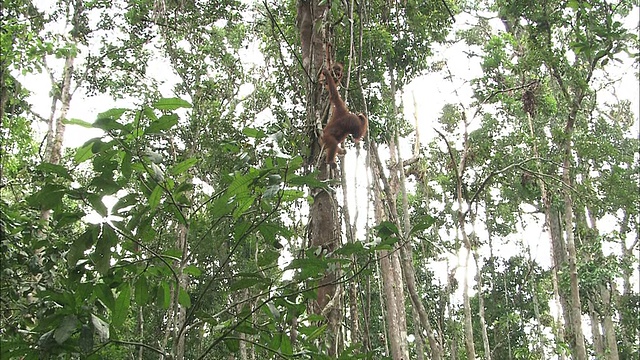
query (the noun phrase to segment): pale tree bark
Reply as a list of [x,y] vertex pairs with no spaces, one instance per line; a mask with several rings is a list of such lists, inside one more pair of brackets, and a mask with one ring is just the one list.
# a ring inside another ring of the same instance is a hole
[[465,345],[468,359],[476,359],[472,320],[472,315],[469,294],[469,287],[468,280],[471,275],[469,272],[469,259],[474,247],[472,244],[466,231],[466,218],[467,214],[470,210],[463,191],[463,180],[466,168],[467,157],[469,153],[470,142],[468,136],[468,122],[463,112],[464,131],[463,136],[463,150],[460,159],[457,163],[451,147],[445,136],[441,132],[437,132],[446,142],[451,162],[455,165],[456,195],[457,200],[456,229],[458,238],[461,239],[466,251],[465,264],[465,277],[463,285],[463,302]]
[[613,306],[611,292],[606,286],[601,286],[601,294],[603,302],[604,312],[603,316],[604,318],[603,324],[605,339],[605,355],[608,360],[618,360],[619,358],[615,328],[615,324],[613,320]]
[[[469,263],[470,255],[471,251],[469,249],[465,258],[465,275],[463,287],[463,300],[464,322],[465,345],[468,359],[476,359],[472,321],[471,310],[469,294],[469,287],[468,280],[471,275],[469,273]],[[462,231],[464,234],[464,228],[458,231]]]
[[[71,20],[72,29],[70,32],[70,42],[69,46],[70,50],[66,52],[65,61],[62,72],[62,79],[58,80],[54,77],[53,70],[48,69],[51,83],[53,96],[48,121],[48,129],[46,137],[45,155],[44,160],[53,164],[59,164],[62,156],[62,147],[64,138],[65,126],[64,122],[68,113],[73,94],[71,90],[74,65],[78,52],[74,50],[79,43],[79,36],[83,36],[80,30],[82,27],[81,20],[84,12],[83,1],[76,0],[73,7],[69,7],[69,11],[74,11]],[[42,212],[42,219],[48,220],[50,211]],[[60,111],[56,111],[60,103]]]
[[572,189],[572,178],[571,174],[573,153],[572,155],[572,138],[574,126],[577,114],[583,94],[579,94],[570,112],[565,129],[565,138],[563,146],[564,149],[562,178],[563,182],[564,220],[568,257],[570,281],[570,288],[572,331],[574,336],[575,346],[575,358],[578,360],[587,360],[585,341],[582,328],[581,300],[579,294],[579,281],[577,269],[577,252],[575,246]]
[[[398,223],[398,229],[402,228],[404,240],[400,247],[401,262],[402,270],[413,309],[417,314],[417,323],[414,325],[416,333],[415,337],[422,339],[422,328],[426,333],[430,348],[431,357],[435,360],[440,360],[443,356],[442,346],[437,340],[430,322],[429,317],[421,298],[418,293],[415,277],[415,269],[413,265],[412,245],[409,237],[409,233],[411,229],[406,182],[405,166],[401,154],[400,147],[396,145],[399,143],[399,136],[396,130],[394,136],[390,144],[390,162],[397,165],[389,169],[391,174],[389,188],[391,193],[387,197],[391,203],[389,207],[392,217],[396,218]],[[400,224],[396,203],[394,199],[398,199],[398,190],[402,200],[402,214],[403,220]],[[391,87],[391,93],[396,94],[395,78],[392,67],[389,67]],[[419,153],[419,146],[416,146],[414,156],[406,163],[411,163],[417,160]],[[393,103],[393,111],[394,115],[398,116],[398,110],[395,101]],[[419,137],[416,129],[416,143],[419,143]],[[421,357],[424,355],[420,352],[417,356]],[[417,114],[414,114],[416,118],[417,122]]]
[[[188,236],[189,230],[187,226],[183,224],[179,224],[178,227],[176,243],[177,247],[182,251],[182,257],[178,265],[176,270],[179,280],[179,284],[176,284],[175,308],[174,308],[176,322],[175,320],[176,329],[182,329],[186,327],[186,314],[187,309],[179,302],[179,294],[181,291],[186,292],[189,286],[189,276],[183,272],[188,264],[189,255]],[[186,331],[178,331],[177,336],[174,337],[175,359],[182,360],[185,358],[185,341]]]
[[[379,296],[378,300],[380,305],[380,309],[382,328],[386,333],[381,333],[377,334],[378,336],[377,342],[384,342],[384,354],[390,354],[390,345],[388,329],[387,322],[388,317],[386,304],[385,299],[385,292],[384,288],[383,281],[375,281],[378,286],[378,292]],[[376,263],[377,279],[383,279],[382,271],[381,267],[382,259]],[[379,203],[376,202],[375,205],[381,205],[381,202]],[[373,341],[376,343],[376,340]]]
[[478,291],[477,293],[479,304],[479,317],[481,328],[481,333],[483,341],[483,345],[485,354],[485,360],[491,360],[491,350],[488,338],[486,321],[485,317],[485,313],[484,300],[482,289],[482,280],[483,282],[481,266],[480,268],[479,255],[476,248],[473,252],[473,256],[477,272]]
[[[396,153],[391,152],[391,163],[399,164],[396,168],[391,170],[393,175],[397,170],[398,187],[401,193],[402,203],[403,229],[405,241],[400,248],[400,252],[402,260],[402,268],[413,310],[418,316],[413,317],[418,320],[414,326],[416,334],[417,344],[422,348],[422,328],[426,333],[429,345],[431,358],[434,360],[440,360],[444,356],[441,343],[438,342],[431,324],[428,313],[418,293],[415,277],[415,270],[413,263],[412,245],[409,236],[411,228],[406,181],[405,167],[399,146],[390,147],[396,149]],[[417,110],[414,111],[416,135],[414,151],[412,159],[407,161],[408,164],[415,162],[419,156],[419,133],[417,123]],[[392,74],[391,79],[391,90],[395,95],[395,78]],[[399,136],[396,130],[394,138],[395,143],[399,143]],[[394,114],[397,116],[398,110],[394,101],[393,106]],[[422,351],[418,351],[418,358],[424,357]],[[418,109],[415,106],[415,96],[414,99],[414,109]],[[397,208],[394,203],[392,210]],[[397,198],[394,193],[393,199]],[[397,154],[397,158],[393,156]]]
[[[357,278],[353,278],[347,285],[348,289],[349,315],[351,324],[350,330],[350,343],[355,343],[360,342],[361,337],[360,330],[358,306],[357,304],[358,298],[358,293],[357,289],[359,285]],[[357,207],[352,226],[351,215],[349,211],[348,200],[349,195],[348,191],[345,167],[344,162],[341,162],[341,182],[343,189],[343,203],[342,212],[345,224],[347,242],[352,244],[356,242],[356,226],[359,215]],[[352,254],[350,258],[352,264],[356,264],[356,256]],[[355,196],[355,203],[358,204],[358,195],[356,191]]]
[[593,344],[593,350],[597,358],[601,359],[605,359],[603,339],[600,329],[600,321],[599,316],[596,312],[593,302],[588,299],[587,303],[589,310],[590,325],[591,329],[591,333]]
[[[424,346],[424,340],[419,324],[414,320],[415,338],[416,360],[424,360],[424,355],[425,351]],[[414,307],[412,310],[413,319],[418,319],[419,317],[418,311]]]
[[[409,359],[404,295],[403,282],[401,270],[401,260],[400,262],[398,251],[380,251],[380,265],[384,291],[389,343],[390,345],[390,355],[393,360]],[[388,218],[385,215],[384,208],[382,190],[378,181],[376,181],[373,188],[374,194],[374,211],[376,223],[380,223]],[[382,179],[385,184],[385,193],[390,193],[389,186],[381,172],[381,166],[375,146],[372,146],[373,157],[377,160],[372,167],[373,179]]]
[[[560,318],[559,313],[564,309],[564,314],[565,324],[569,324],[566,310],[568,306],[560,294],[558,281],[559,277],[559,267],[565,260],[566,254],[561,236],[560,224],[557,214],[552,210],[551,197],[546,188],[544,180],[540,177],[537,177],[537,184],[540,190],[545,216],[545,224],[548,230],[551,240],[551,246],[553,298],[559,307],[556,317]],[[536,158],[540,159],[531,113],[527,113],[527,117],[530,135],[533,140],[533,153]],[[562,322],[556,324],[556,330],[555,335],[557,343],[565,343],[565,330]],[[538,170],[542,170],[542,164],[540,160],[536,160],[536,166]],[[564,360],[566,356],[562,352],[558,354],[560,360]]]

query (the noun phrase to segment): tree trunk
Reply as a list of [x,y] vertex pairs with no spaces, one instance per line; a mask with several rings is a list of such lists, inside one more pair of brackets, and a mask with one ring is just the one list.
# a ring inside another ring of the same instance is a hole
[[603,340],[602,335],[600,329],[600,320],[598,315],[595,309],[592,301],[588,301],[589,314],[590,320],[590,324],[592,336],[593,344],[593,350],[597,358],[601,359],[605,359]]
[[570,308],[572,324],[572,331],[574,336],[575,346],[575,358],[578,360],[586,360],[587,358],[585,343],[582,327],[581,300],[579,294],[579,281],[577,269],[577,252],[575,247],[572,191],[573,185],[571,173],[572,165],[571,161],[572,157],[572,140],[573,128],[578,108],[579,99],[576,102],[569,116],[565,129],[564,153],[562,177],[563,183],[564,215],[566,242],[568,253],[568,257],[570,281]]
[[[566,310],[567,305],[564,297],[560,296],[559,281],[559,266],[565,261],[566,253],[562,239],[559,218],[556,213],[552,208],[551,196],[547,190],[546,185],[543,179],[538,176],[537,181],[540,190],[545,216],[545,221],[550,237],[551,242],[552,276],[554,299],[559,306],[558,313],[563,312],[565,323],[568,327],[570,323]],[[529,112],[527,117],[529,128],[529,132],[533,140],[533,152],[536,157],[540,158],[531,115]],[[558,322],[556,326],[557,330],[555,334],[556,338],[556,342],[561,344],[565,342],[565,330],[562,323]],[[538,159],[536,166],[538,170],[542,170],[542,164]],[[564,360],[565,356],[563,352],[559,352],[559,360]]]
[[[465,275],[463,291],[463,300],[464,322],[465,345],[467,353],[467,359],[475,359],[476,357],[475,352],[471,310],[469,294],[469,288],[468,279],[470,275],[469,272],[469,260],[471,251],[467,248],[467,254],[465,260]],[[464,233],[464,229],[458,230]]]
[[483,346],[486,360],[491,360],[491,350],[488,338],[486,321],[485,318],[485,311],[483,294],[482,289],[482,272],[479,261],[479,255],[477,249],[473,253],[474,260],[476,267],[477,274],[478,290],[477,294],[479,302],[479,317],[481,328],[481,333],[483,341]]
[[[307,116],[308,129],[312,129],[310,134],[312,154],[309,163],[315,163],[315,157],[321,157],[318,179],[326,181],[330,176],[329,166],[325,164],[324,157],[320,156],[321,147],[318,142],[317,125],[321,123],[324,106],[327,101],[320,101],[323,90],[322,86],[316,81],[316,77],[323,65],[325,51],[327,39],[326,34],[328,2],[320,0],[298,0],[297,7],[297,23],[300,33],[303,67],[307,74]],[[319,189],[312,190],[314,198],[310,211],[309,234],[309,247],[320,248],[324,254],[331,253],[339,246],[341,238],[341,225],[335,193]],[[318,297],[313,310],[316,314],[326,314],[329,326],[326,333],[329,346],[328,355],[332,357],[337,356],[336,351],[337,347],[336,340],[338,331],[340,312],[336,306],[330,309],[325,308],[335,296],[336,292],[335,281],[338,275],[333,271],[328,271],[320,282],[321,286],[318,290]]]
[[[393,360],[405,360],[409,359],[406,324],[406,319],[402,275],[400,270],[401,262],[398,255],[398,251],[380,251],[380,264],[385,301],[388,332],[388,336],[390,347],[390,355]],[[384,206],[382,200],[382,192],[379,186],[374,186],[374,210],[376,223],[386,220],[384,213]],[[376,180],[380,178],[380,163],[378,162],[372,168],[373,172],[373,176]],[[377,157],[377,150],[371,150],[376,152],[375,156]]]
[[603,315],[604,319],[603,323],[605,340],[605,352],[607,360],[618,360],[619,358],[615,328],[612,311],[611,291],[605,286],[601,286],[601,294],[603,303],[604,311]]

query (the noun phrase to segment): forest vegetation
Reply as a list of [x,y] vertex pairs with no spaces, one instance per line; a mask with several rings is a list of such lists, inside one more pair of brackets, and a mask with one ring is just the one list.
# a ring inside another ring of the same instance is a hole
[[[7,0],[2,3],[0,38],[0,359],[488,359],[632,360],[640,358],[640,268],[639,5],[637,0],[577,0],[555,1],[368,0],[202,1],[172,0]],[[334,165],[320,139],[328,120],[337,118],[331,133],[348,136]],[[369,120],[365,135],[355,121]]]

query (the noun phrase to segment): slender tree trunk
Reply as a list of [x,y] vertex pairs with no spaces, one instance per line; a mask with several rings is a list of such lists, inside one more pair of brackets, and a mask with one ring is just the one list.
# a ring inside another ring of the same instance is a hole
[[611,299],[611,291],[605,286],[601,286],[601,294],[603,302],[604,312],[604,319],[603,323],[605,340],[605,352],[607,360],[618,360],[619,358],[615,328],[612,311],[613,307]]
[[592,336],[593,344],[593,349],[597,358],[601,359],[605,359],[603,339],[600,329],[600,322],[599,315],[597,314],[592,301],[588,301],[589,314],[590,320],[590,324]]
[[[395,360],[408,359],[408,346],[407,339],[406,322],[402,276],[400,269],[400,260],[397,251],[380,251],[380,266],[382,278],[382,284],[385,297],[386,314],[391,358]],[[379,186],[374,186],[374,211],[377,224],[385,219],[381,190]],[[379,163],[378,166],[373,166],[374,175],[374,179],[380,178],[379,170],[380,172]]]
[[382,328],[385,332],[378,334],[378,342],[384,342],[384,354],[390,354],[390,346],[389,341],[390,333],[388,330],[389,328],[386,323],[389,316],[387,313],[389,308],[385,306],[385,289],[383,284],[384,278],[381,267],[382,263],[382,258],[379,259],[381,260],[376,263],[377,277],[378,279],[382,279],[382,281],[376,281],[378,288],[379,299],[381,319],[382,324]]
[[[538,177],[537,181],[541,194],[545,217],[545,223],[550,234],[551,246],[553,297],[556,302],[559,306],[558,313],[556,317],[560,319],[560,311],[564,314],[565,324],[570,324],[566,315],[567,304],[563,297],[560,296],[559,281],[559,267],[564,261],[566,254],[561,236],[560,222],[556,212],[552,208],[551,196],[548,192],[544,180]],[[530,134],[533,140],[533,152],[536,157],[540,158],[532,120],[532,116],[528,112],[527,117]],[[556,342],[561,344],[565,342],[565,329],[560,321],[556,325],[557,330],[555,334]],[[565,360],[565,353],[559,352],[559,360]],[[542,165],[539,159],[536,163],[537,169],[542,170]]]
[[412,313],[414,321],[414,328],[415,344],[416,356],[416,360],[424,360],[424,351],[425,353],[424,344],[424,339],[420,330],[419,322],[414,319],[419,319],[419,314],[415,308],[412,308]]
[[481,328],[481,333],[483,341],[483,346],[486,360],[491,360],[491,350],[488,338],[486,321],[485,318],[485,314],[484,299],[482,289],[482,270],[479,261],[479,255],[477,250],[474,250],[473,255],[477,271],[478,286],[478,290],[477,294],[479,302],[479,317]]
[[[579,105],[575,104],[569,116],[565,130],[564,155],[562,176],[563,182],[564,214],[566,241],[568,253],[568,261],[569,265],[571,309],[572,331],[574,336],[575,346],[575,358],[578,360],[586,360],[587,356],[584,337],[582,327],[581,301],[579,293],[579,281],[577,269],[577,254],[574,236],[574,224],[572,191],[573,185],[571,173],[572,165],[572,140],[573,128]],[[580,103],[577,99],[575,103]]]
[[[469,262],[471,250],[467,248],[467,254],[465,258],[465,275],[463,291],[463,300],[464,322],[465,345],[467,353],[467,359],[476,359],[472,321],[471,308],[470,303],[468,278],[470,277],[469,270]],[[464,233],[464,229],[459,230]]]
[[[354,278],[347,284],[348,290],[349,314],[351,323],[350,340],[351,343],[357,342],[360,338],[360,331],[358,310],[357,303],[357,295],[358,279]],[[351,226],[351,217],[348,204],[348,197],[346,173],[344,170],[344,161],[341,164],[341,181],[343,189],[343,211],[343,215],[346,226],[346,232],[347,242],[352,244],[356,242],[355,226]],[[352,264],[356,264],[356,258],[355,254],[350,257]],[[358,211],[356,211],[354,223],[357,223]],[[358,195],[356,192],[355,197],[355,203],[358,204]]]

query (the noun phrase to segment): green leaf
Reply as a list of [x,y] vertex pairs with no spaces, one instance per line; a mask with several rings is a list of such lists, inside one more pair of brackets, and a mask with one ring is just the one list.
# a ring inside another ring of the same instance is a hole
[[170,305],[170,288],[167,282],[162,282],[159,291],[160,301],[161,299],[163,309],[168,309]]
[[119,210],[128,207],[133,206],[137,204],[138,200],[137,194],[133,193],[130,193],[118,199],[118,200],[111,210],[113,214],[119,213]]
[[103,283],[97,283],[94,288],[94,296],[99,300],[109,309],[113,311],[113,309],[115,306],[115,299],[112,292],[110,287]]
[[171,114],[169,115],[162,115],[159,119],[154,121],[146,128],[145,132],[146,134],[159,133],[170,129],[174,126],[178,124],[179,118],[177,114]]
[[54,213],[54,219],[56,220],[55,227],[57,229],[63,229],[68,226],[76,223],[80,222],[83,217],[87,215],[85,212],[79,209],[78,210],[66,212],[60,212]]
[[86,128],[93,128],[93,124],[90,123],[79,119],[73,118],[71,119],[63,119],[62,123],[64,124],[71,125],[77,125]]
[[51,184],[47,184],[39,191],[29,197],[28,197],[27,201],[30,206],[40,208],[46,210],[57,208],[58,206],[62,204],[62,199],[66,192],[64,187],[57,185]]
[[201,276],[202,272],[196,265],[190,265],[186,267],[185,267],[183,271],[184,273],[192,276],[197,277]]
[[169,171],[172,175],[177,175],[181,174],[185,172],[199,161],[198,160],[197,158],[190,158],[188,159],[183,161],[173,166]]
[[131,289],[129,284],[125,282],[121,286],[119,295],[116,299],[115,306],[112,313],[112,320],[111,325],[115,328],[120,328],[124,323],[128,315],[131,299]]
[[95,265],[97,271],[102,274],[106,274],[110,267],[111,252],[111,248],[117,244],[117,236],[111,227],[107,226],[103,226],[103,230],[98,239],[95,250],[91,257]]
[[153,191],[149,197],[149,205],[152,210],[156,208],[159,204],[163,193],[163,189],[161,186],[157,185],[156,186]]
[[384,221],[377,226],[374,228],[378,231],[378,235],[384,239],[385,238],[392,236],[392,235],[399,236],[399,231],[397,227],[393,222],[388,221]]
[[245,322],[244,322],[234,329],[238,332],[251,335],[256,335],[259,333],[258,329],[254,326]]
[[575,11],[577,11],[578,10],[580,5],[578,0],[569,0],[566,5],[566,7],[573,9]]
[[130,179],[132,172],[132,156],[128,151],[124,156],[121,163],[121,169],[122,175],[127,181]]
[[300,186],[304,185],[313,188],[319,188],[328,189],[328,182],[319,181],[315,176],[311,175],[306,175],[304,176],[294,176],[286,180],[287,184],[294,186]]
[[93,332],[90,326],[86,324],[82,324],[80,335],[78,340],[79,346],[83,354],[87,354],[93,350],[94,341],[93,340]]
[[419,222],[414,225],[410,231],[410,235],[417,234],[415,233],[421,232],[431,227],[435,222],[435,218],[432,217],[428,215],[426,215],[421,218]]
[[77,264],[78,260],[82,258],[85,251],[91,247],[95,242],[97,238],[99,227],[94,225],[87,228],[83,234],[76,238],[76,239],[70,247],[66,257],[68,266],[73,267]]
[[191,306],[191,301],[189,293],[185,290],[185,289],[181,288],[179,289],[179,293],[178,300],[179,304],[186,308],[192,307]]
[[72,315],[64,317],[61,323],[56,329],[53,335],[55,340],[58,344],[62,344],[71,337],[76,330],[79,324],[80,324],[76,316]]
[[314,341],[314,340],[319,338],[323,335],[327,328],[327,324],[325,324],[323,325],[318,327],[312,332],[308,336],[306,340],[310,342]]
[[142,306],[146,305],[148,301],[149,290],[147,281],[145,276],[140,276],[136,282],[134,286],[135,286],[134,291],[134,300],[137,305]]
[[293,350],[291,342],[289,336],[284,332],[281,333],[282,338],[281,340],[280,349],[283,355],[288,356],[294,355],[293,354]]
[[120,118],[125,112],[129,110],[130,109],[122,108],[113,108],[98,114],[97,119],[109,119],[116,120]]
[[54,174],[60,177],[68,180],[73,181],[73,179],[70,174],[67,168],[61,165],[49,163],[41,163],[35,168],[37,169],[44,172],[45,173]]
[[278,251],[268,249],[264,251],[258,256],[258,260],[257,262],[258,266],[263,267],[277,263],[277,259],[279,258],[280,254]]
[[92,150],[93,144],[93,142],[89,142],[84,145],[76,150],[74,157],[75,162],[79,164],[89,159],[94,155]]
[[318,258],[304,258],[300,259],[293,259],[291,263],[284,270],[293,269],[301,269],[300,276],[301,279],[314,278],[324,273],[328,266],[326,262],[321,260]]
[[235,338],[229,338],[231,339],[226,339],[225,338],[224,343],[227,347],[232,353],[238,352],[240,348],[239,339]]
[[99,114],[97,119],[94,123],[93,126],[100,129],[107,131],[116,130],[123,130],[124,126],[116,121],[118,119],[121,117],[123,113],[129,109],[111,109],[106,112]]
[[109,340],[110,335],[109,332],[109,325],[105,321],[93,314],[91,314],[91,323],[94,329],[95,334],[98,336],[98,340],[103,343]]
[[161,110],[171,110],[169,111],[175,110],[179,108],[190,108],[193,106],[188,102],[179,98],[163,98],[152,104],[153,108]]
[[237,196],[236,201],[237,205],[233,212],[234,218],[238,218],[244,214],[251,206],[254,202],[255,201],[255,197],[251,196]]
[[246,128],[243,128],[242,133],[244,134],[248,137],[260,139],[265,137],[266,135],[264,131],[257,129],[248,127],[244,127]]
[[231,291],[236,291],[242,289],[249,288],[259,283],[262,283],[263,281],[262,279],[252,278],[241,278],[233,283],[230,288]]
[[360,242],[356,242],[354,243],[348,243],[342,246],[335,251],[335,254],[338,255],[349,256],[353,254],[356,254],[368,252],[364,247],[362,243]]
[[105,217],[107,216],[108,211],[105,205],[102,200],[102,196],[92,193],[93,194],[88,194],[86,197],[87,201],[92,205],[92,207],[100,216]]
[[[123,188],[117,183],[109,176],[104,175],[94,178],[90,183],[90,185],[95,187],[97,191],[104,195],[112,195]],[[105,209],[106,212],[106,206]]]

